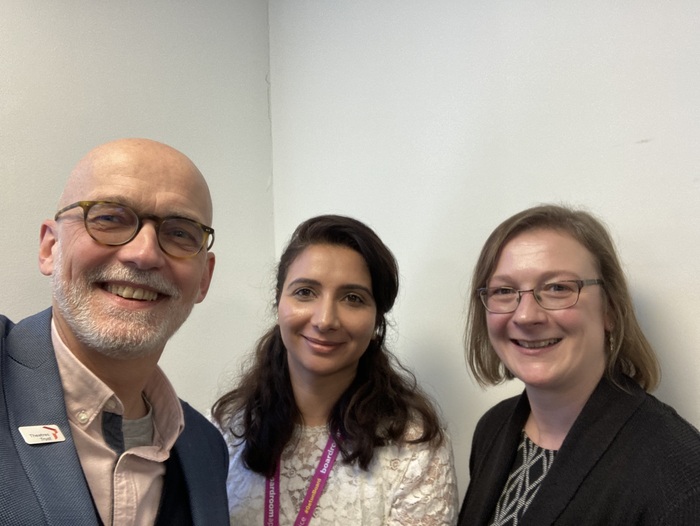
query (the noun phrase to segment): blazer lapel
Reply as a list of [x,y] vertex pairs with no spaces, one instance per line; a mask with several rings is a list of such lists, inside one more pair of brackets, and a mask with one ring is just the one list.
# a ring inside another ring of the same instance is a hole
[[[188,491],[193,524],[197,526],[222,525],[229,523],[226,489],[226,476],[228,464],[225,445],[218,431],[185,402],[181,402],[185,419],[185,428],[177,440],[173,448],[177,454]],[[221,442],[221,450],[218,455],[212,436],[216,436]]]
[[554,523],[572,499],[582,482],[608,449],[620,430],[644,400],[643,392],[634,382],[621,380],[630,392],[625,392],[603,378],[589,399],[567,436],[547,476],[543,481],[537,495],[524,515],[522,522],[523,526],[538,526]]
[[[470,460],[470,473],[472,478],[476,483],[470,485],[465,501],[475,505],[462,506],[459,525],[482,524],[487,524],[493,514],[512,467],[520,440],[523,427],[529,413],[529,402],[524,392],[517,400],[509,415],[503,420],[503,424],[488,435],[494,437],[488,449],[482,454],[481,449],[477,454],[473,450]],[[480,434],[478,428],[475,437]]]
[[[12,437],[17,453],[46,515],[47,524],[64,524],[87,525],[98,524],[95,508],[75,448],[65,407],[63,390],[51,340],[50,324],[51,314],[50,308],[17,324],[7,336],[8,360],[3,366],[5,394]],[[28,445],[18,430],[20,426],[41,426],[50,424],[57,426],[65,437],[65,441],[38,445]]]
[[[183,438],[181,433],[173,448],[178,458],[188,491],[188,494],[193,525],[200,526],[206,525],[208,517],[207,510],[207,503],[202,501],[201,496],[208,493],[205,489],[208,484],[205,471],[207,471],[202,469],[202,460],[201,453],[193,449],[190,441]],[[188,427],[185,426],[184,435]]]

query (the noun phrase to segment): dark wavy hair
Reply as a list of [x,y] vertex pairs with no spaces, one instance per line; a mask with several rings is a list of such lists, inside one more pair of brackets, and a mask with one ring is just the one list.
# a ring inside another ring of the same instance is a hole
[[[356,219],[335,215],[323,215],[309,219],[298,226],[281,256],[276,275],[275,306],[279,304],[281,292],[290,266],[305,249],[313,245],[330,245],[346,247],[358,252],[365,260],[371,277],[372,291],[376,306],[375,335],[359,361],[355,378],[332,408],[328,424],[330,433],[338,433],[343,437],[338,446],[346,464],[355,462],[363,469],[367,469],[373,457],[374,448],[393,443],[413,443],[430,442],[437,447],[444,438],[438,414],[430,399],[418,386],[414,375],[400,364],[384,345],[387,323],[386,316],[395,302],[399,285],[398,265],[392,253],[371,228]],[[295,425],[302,420],[294,399],[287,362],[287,353],[277,324],[265,333],[257,343],[250,366],[243,374],[236,387],[219,398],[212,407],[212,415],[220,427],[244,442],[243,460],[248,468],[267,477],[273,477],[277,462],[283,450],[293,436]],[[407,432],[413,423],[417,423],[420,434],[417,438],[407,438]]]
[[599,270],[607,303],[607,312],[613,327],[606,336],[609,346],[606,350],[606,378],[623,387],[619,381],[620,373],[630,376],[644,389],[653,390],[660,380],[660,368],[653,349],[643,333],[637,320],[626,279],[612,240],[605,226],[589,212],[558,205],[545,204],[524,210],[503,221],[491,234],[483,247],[472,276],[469,313],[465,338],[466,358],[474,377],[483,386],[490,384],[494,385],[513,377],[495,353],[488,336],[485,307],[479,299],[478,288],[486,286],[496,268],[503,248],[511,239],[524,232],[535,230],[553,230],[567,234],[588,250]]

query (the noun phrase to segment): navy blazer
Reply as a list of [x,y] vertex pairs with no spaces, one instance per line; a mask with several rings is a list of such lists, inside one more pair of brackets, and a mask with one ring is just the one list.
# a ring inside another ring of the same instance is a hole
[[[631,379],[622,377],[626,392],[605,379],[601,380],[569,432],[539,490],[519,523],[523,526],[565,525],[570,526],[645,525],[696,526],[700,524],[700,433],[672,409],[644,391]],[[470,461],[470,484],[460,513],[459,526],[479,526],[488,524],[512,467],[523,428],[530,412],[528,396],[524,393],[495,405],[481,418],[475,430]]]
[[[51,339],[51,308],[15,324],[0,314],[0,525],[17,525],[98,526],[100,522],[73,440],[66,411],[61,381]],[[227,448],[219,431],[198,412],[182,401],[185,427],[174,446],[182,468],[189,497],[193,524],[203,526],[229,524],[226,482],[228,459]],[[65,436],[66,441],[28,446],[18,430],[19,426],[56,424]]]

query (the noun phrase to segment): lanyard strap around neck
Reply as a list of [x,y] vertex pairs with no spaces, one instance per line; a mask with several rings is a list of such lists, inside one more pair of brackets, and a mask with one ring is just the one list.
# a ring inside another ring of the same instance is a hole
[[[294,526],[307,526],[310,522],[321,495],[324,489],[334,463],[338,454],[338,450],[336,442],[331,434],[328,440],[323,452],[297,516]],[[274,478],[268,478],[266,482],[266,493],[264,526],[279,526],[280,492],[280,459],[278,462]]]

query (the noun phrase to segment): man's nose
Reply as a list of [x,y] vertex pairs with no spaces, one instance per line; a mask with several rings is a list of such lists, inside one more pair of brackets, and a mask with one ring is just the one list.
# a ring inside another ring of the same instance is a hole
[[118,256],[121,261],[126,264],[130,264],[137,268],[144,269],[160,268],[164,263],[167,256],[160,247],[158,240],[157,226],[153,221],[146,219],[134,238],[126,244],[119,247]]

